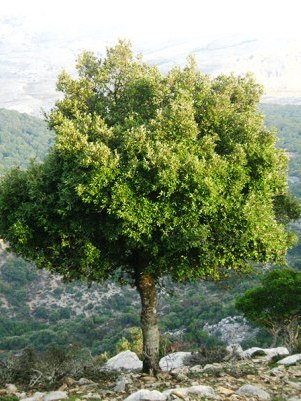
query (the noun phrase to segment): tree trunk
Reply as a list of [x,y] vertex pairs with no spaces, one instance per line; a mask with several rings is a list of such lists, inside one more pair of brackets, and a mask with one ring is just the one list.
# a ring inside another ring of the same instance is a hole
[[281,332],[281,327],[278,327],[274,325],[270,328],[270,330],[273,336],[273,340],[271,345],[269,346],[272,348],[274,348],[277,344],[280,332]]
[[139,272],[136,276],[136,283],[137,289],[140,295],[142,308],[141,311],[141,324],[143,335],[143,372],[151,375],[155,375],[160,370],[159,365],[159,331],[157,321],[157,313],[156,309],[157,305],[157,295],[155,283],[152,277],[144,272]]
[[297,349],[298,345],[299,331],[300,327],[297,319],[292,318],[292,320],[288,322],[288,323],[285,329],[286,333],[286,345],[290,352],[295,352]]

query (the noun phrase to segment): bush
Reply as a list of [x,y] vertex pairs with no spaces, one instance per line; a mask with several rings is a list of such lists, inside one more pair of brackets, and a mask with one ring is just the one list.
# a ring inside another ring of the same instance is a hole
[[236,306],[239,311],[243,313],[246,318],[262,327],[267,328],[272,334],[274,338],[272,346],[276,345],[279,339],[284,338],[285,345],[289,348],[290,351],[295,352],[298,346],[301,321],[301,272],[297,270],[289,268],[277,268],[270,271],[264,276],[261,286],[250,289],[243,295],[237,298],[236,302]]
[[0,401],[19,401],[19,398],[17,396],[13,395],[0,395]]
[[17,356],[10,356],[6,361],[2,361],[0,365],[0,386],[8,382],[12,382],[17,385],[21,386],[25,389],[36,388],[47,390],[56,389],[61,385],[63,380],[66,376],[70,376],[77,380],[83,377],[93,380],[97,380],[102,373],[101,367],[108,356],[104,355],[95,358],[91,356],[90,351],[84,348],[74,347],[67,349],[53,348],[42,354],[31,349],[27,349]]
[[203,366],[207,364],[211,364],[216,362],[220,362],[224,360],[224,359],[227,354],[226,348],[223,344],[219,346],[215,346],[211,348],[204,347],[201,347],[199,351],[194,353],[190,356],[186,358],[185,363],[185,364],[190,365],[201,365]]

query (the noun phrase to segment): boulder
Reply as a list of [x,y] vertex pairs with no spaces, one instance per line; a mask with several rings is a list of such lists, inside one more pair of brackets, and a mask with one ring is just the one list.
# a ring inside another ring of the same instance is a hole
[[191,395],[195,395],[205,397],[209,399],[216,399],[217,397],[212,387],[203,385],[196,385],[191,387],[183,388],[177,388],[164,391],[163,394],[167,396],[167,397],[174,394],[175,395],[180,398],[184,398],[187,396]]
[[132,394],[123,401],[165,401],[167,400],[167,396],[156,390],[146,390],[142,389]]
[[290,366],[297,364],[299,361],[301,364],[301,354],[295,354],[287,357],[278,361],[277,364],[281,365]]
[[105,364],[103,368],[103,370],[108,371],[121,371],[126,370],[130,371],[141,370],[142,368],[143,363],[142,362],[134,352],[128,350],[120,353],[108,360]]
[[192,352],[177,352],[169,354],[161,359],[159,363],[160,368],[164,371],[170,371],[174,369],[181,368],[185,366],[185,359],[190,356],[191,356]]
[[258,400],[267,400],[267,401],[271,400],[271,397],[269,393],[257,386],[249,384],[246,384],[239,388],[239,390],[235,393],[238,395],[248,397],[257,397]]
[[244,351],[243,352],[243,356],[246,358],[251,358],[257,356],[265,356],[268,358],[266,359],[271,359],[275,357],[284,357],[290,354],[286,347],[266,348],[253,347]]

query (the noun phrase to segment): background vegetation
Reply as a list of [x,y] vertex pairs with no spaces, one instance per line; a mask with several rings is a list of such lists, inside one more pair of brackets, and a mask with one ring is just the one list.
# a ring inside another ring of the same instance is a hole
[[25,167],[31,159],[41,160],[52,142],[52,133],[47,129],[47,125],[43,120],[21,113],[4,109],[0,109],[0,175],[9,168],[14,166]]

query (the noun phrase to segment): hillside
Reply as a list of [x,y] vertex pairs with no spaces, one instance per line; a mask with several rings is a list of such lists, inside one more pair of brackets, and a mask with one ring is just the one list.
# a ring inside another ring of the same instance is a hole
[[41,160],[50,145],[52,140],[52,135],[48,129],[44,121],[26,114],[22,114],[15,111],[0,109],[0,174],[3,174],[4,171],[14,166],[24,168],[28,163],[30,159]]
[[[131,340],[130,328],[139,326],[138,310],[139,306],[138,294],[130,287],[121,287],[109,282],[106,286],[88,286],[78,283],[66,284],[58,277],[51,276],[46,272],[37,271],[33,266],[8,254],[2,245],[0,271],[0,350],[18,350],[25,347],[32,346],[41,350],[53,346],[64,347],[69,344],[79,344],[90,349],[94,355],[107,351],[114,354],[118,341],[125,337]],[[204,328],[218,323],[224,318],[237,315],[234,305],[234,297],[253,284],[256,277],[243,279],[233,279],[221,285],[210,283],[198,283],[175,288],[171,283],[167,283],[166,289],[160,291],[159,302],[160,330],[166,337],[166,341],[176,341],[196,348],[201,344],[218,343],[218,339],[209,337]],[[0,133],[4,133],[0,148],[1,172],[14,165],[24,167],[31,157],[42,158],[51,143],[51,135],[42,121],[23,114],[0,109]],[[296,195],[300,197],[301,163],[301,106],[260,105],[266,116],[267,125],[277,127],[280,139],[279,146],[286,148],[291,156],[290,167],[290,187]],[[244,338],[239,332],[244,326],[244,322],[230,319],[228,334],[229,341],[236,335],[235,341],[244,340],[244,345],[260,344],[268,346],[270,338],[259,331],[256,338],[253,331],[247,331]],[[299,244],[290,253],[291,264],[301,268],[301,248]],[[224,330],[226,323],[222,325],[210,328],[212,333]]]

